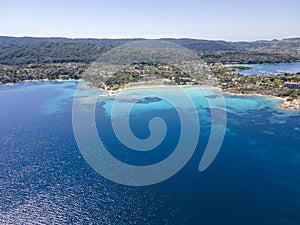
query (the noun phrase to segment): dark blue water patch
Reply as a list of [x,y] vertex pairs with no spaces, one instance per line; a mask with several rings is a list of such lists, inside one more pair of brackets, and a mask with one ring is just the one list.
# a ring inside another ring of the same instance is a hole
[[296,153],[291,150],[292,146],[283,145],[265,140],[264,137],[254,137],[258,140],[253,144],[254,135],[245,134],[241,128],[235,136],[226,135],[223,145],[217,158],[208,170],[200,173],[196,170],[200,157],[196,155],[188,166],[189,168],[180,172],[177,177],[176,184],[176,191],[182,205],[192,205],[188,224],[197,224],[198,220],[205,224],[255,224],[260,222],[274,224],[282,224],[285,219],[291,220],[288,224],[299,221],[299,215],[294,207],[298,205],[299,193],[298,185],[300,181],[297,174],[300,168],[298,162],[293,162]]
[[[160,193],[155,187],[143,188],[134,188],[122,186],[108,181],[92,170],[79,153],[72,131],[71,116],[72,101],[67,98],[64,110],[59,113],[43,116],[35,116],[30,120],[16,121],[12,119],[6,127],[1,124],[1,140],[0,145],[1,155],[0,159],[1,165],[0,178],[1,176],[0,220],[2,224],[27,224],[31,223],[70,224],[80,223],[85,224],[158,224],[162,221],[172,224],[180,224],[184,223],[184,217],[178,213],[178,209],[174,208],[168,196]],[[31,110],[35,111],[34,108],[25,107],[22,111],[31,115]]]
[[142,99],[141,99],[136,103],[141,104],[146,104],[156,102],[162,101],[160,98],[156,97],[146,97]]
[[[240,102],[248,99],[238,98],[228,102],[230,109],[227,115],[228,122],[226,135],[218,156],[209,168],[203,172],[199,172],[198,168],[209,134],[209,121],[205,121],[207,117],[200,117],[201,123],[200,141],[192,158],[182,170],[171,178],[161,183],[146,187],[128,187],[108,181],[91,169],[79,152],[72,130],[72,99],[68,90],[75,91],[77,85],[67,84],[51,84],[44,83],[0,87],[0,194],[0,224],[30,224],[34,223],[57,224],[206,224],[299,224],[300,192],[300,183],[299,174],[300,170],[299,133],[300,115],[278,111],[268,105],[268,100],[251,99],[257,103],[247,109]],[[154,111],[146,111],[141,114],[134,114],[130,121],[134,133],[141,138],[149,136],[148,123],[153,116],[163,116],[173,132],[168,139],[174,138],[168,147],[174,146],[179,133],[178,115],[173,109],[158,109]],[[96,115],[98,120],[106,125],[103,138],[107,145],[114,146],[111,122],[99,104]],[[43,114],[41,108],[44,103],[54,101],[60,110],[50,114]],[[142,159],[142,163],[149,163],[167,157],[169,153],[156,153],[147,160]],[[132,159],[136,156],[116,153],[116,157],[128,162],[140,163]],[[265,103],[267,107],[255,107]],[[245,101],[247,105],[252,102]]]
[[[141,111],[133,107],[129,120],[131,131],[137,138],[146,139],[150,136],[149,124],[150,120],[156,117],[163,119],[166,124],[167,128],[166,138],[155,148],[146,152],[133,150],[128,147],[123,145],[118,139],[112,126],[111,116],[107,115],[107,109],[102,106],[106,105],[105,101],[100,101],[96,108],[96,120],[98,132],[102,141],[107,149],[109,149],[110,153],[119,160],[134,165],[151,165],[159,162],[165,159],[176,149],[181,133],[180,134],[181,126],[180,119],[176,109],[172,107],[168,108],[158,109],[154,108],[150,110]],[[201,112],[199,115],[200,125],[200,131],[199,142],[197,149],[203,150],[207,143],[210,133],[211,120],[201,116]],[[136,105],[145,104],[145,101],[138,101]],[[118,120],[123,120],[127,118],[118,117],[120,118],[115,119],[118,124]],[[147,105],[158,101],[147,101]],[[185,109],[188,117],[189,109]],[[218,123],[218,118],[213,122]],[[209,108],[206,112],[210,113]]]
[[[110,149],[110,153],[114,155],[118,159],[124,162],[134,165],[150,165],[158,162],[164,159],[173,152],[173,150],[176,148],[177,142],[173,140],[179,140],[180,131],[180,127],[179,118],[177,113],[175,109],[171,110],[156,110],[136,113],[129,118],[129,122],[132,132],[137,138],[144,139],[148,138],[150,136],[149,123],[152,118],[158,117],[162,118],[165,122],[167,126],[168,131],[166,136],[162,143],[156,148],[148,152],[139,151],[135,151],[123,145],[118,139],[115,134],[113,129],[111,120],[103,108],[97,107],[96,113],[96,117],[98,132],[100,135],[100,137],[107,149]],[[118,119],[123,120],[126,118],[116,118],[116,124]],[[144,103],[137,103],[139,104],[145,104]]]
[[211,99],[219,98],[221,96],[219,95],[206,95],[206,98]]

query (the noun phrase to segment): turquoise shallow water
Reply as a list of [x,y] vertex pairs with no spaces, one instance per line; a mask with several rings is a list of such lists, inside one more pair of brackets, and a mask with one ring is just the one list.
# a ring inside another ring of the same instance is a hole
[[[299,149],[300,139],[300,112],[283,111],[275,107],[279,100],[256,97],[247,97],[225,96],[227,111],[227,122],[225,138],[217,158],[205,172],[198,172],[198,166],[207,142],[210,131],[210,113],[207,100],[202,96],[196,87],[184,88],[194,102],[200,119],[200,129],[199,143],[193,156],[180,172],[169,179],[154,185],[143,187],[132,187],[113,183],[95,172],[84,160],[76,144],[72,127],[72,104],[77,82],[45,82],[41,83],[24,83],[11,86],[0,86],[0,211],[0,224],[30,224],[34,223],[59,224],[300,224],[300,153]],[[176,145],[180,133],[178,115],[172,105],[153,96],[137,103],[134,107],[130,118],[131,128],[137,137],[144,138],[149,137],[148,123],[150,119],[156,116],[162,117],[169,128],[165,140],[160,147],[148,153],[138,153],[124,147],[116,138],[111,125],[110,114],[113,98],[99,98],[96,109],[96,125],[103,142],[115,157],[125,162],[137,165],[147,165],[158,162],[168,157]],[[135,89],[133,95],[141,95],[143,91]],[[210,97],[220,94],[212,90]],[[122,118],[122,110],[117,116]],[[164,90],[156,89],[158,94]]]

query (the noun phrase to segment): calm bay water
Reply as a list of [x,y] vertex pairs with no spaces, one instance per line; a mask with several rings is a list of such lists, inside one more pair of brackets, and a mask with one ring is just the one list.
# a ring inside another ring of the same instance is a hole
[[299,73],[300,71],[300,63],[276,63],[272,64],[241,64],[241,65],[253,67],[251,69],[247,69],[238,71],[237,73],[245,75],[269,75],[273,74],[292,73]]
[[[41,83],[24,83],[11,86],[0,85],[0,224],[7,224],[198,224],[212,225],[217,224],[300,224],[300,112],[287,112],[276,109],[277,100],[255,97],[238,97],[226,96],[227,112],[227,126],[225,138],[219,154],[211,166],[205,171],[200,173],[197,169],[209,135],[210,116],[205,99],[199,99],[197,87],[190,87],[186,90],[197,106],[201,124],[200,142],[192,158],[182,170],[171,178],[161,183],[145,187],[132,187],[116,184],[105,179],[90,168],[81,155],[76,144],[72,128],[72,103],[77,84],[73,82],[45,82]],[[125,162],[146,164],[156,162],[168,156],[176,144],[176,139],[179,135],[180,124],[175,110],[167,103],[159,99],[137,103],[131,120],[132,128],[139,137],[143,138],[149,136],[148,123],[153,116],[162,116],[171,130],[163,147],[166,152],[158,151],[148,155],[138,155],[126,150],[122,154],[117,151],[120,147],[113,133],[108,115],[113,100],[108,98],[99,99],[96,110],[97,128],[102,130],[101,137],[114,155]]]

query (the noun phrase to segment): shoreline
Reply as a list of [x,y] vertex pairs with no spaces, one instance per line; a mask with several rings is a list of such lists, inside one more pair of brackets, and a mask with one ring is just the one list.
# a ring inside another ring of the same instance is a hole
[[274,106],[277,107],[282,110],[293,111],[299,111],[300,109],[300,99],[295,99],[291,101],[288,101],[287,98],[280,97],[276,96],[260,94],[259,93],[247,94],[231,92],[225,91],[219,87],[208,86],[192,85],[156,85],[150,86],[152,85],[146,86],[144,86],[140,85],[142,86],[137,86],[125,88],[123,88],[116,90],[112,91],[100,89],[105,92],[107,92],[98,96],[101,97],[111,97],[115,96],[120,92],[126,90],[136,90],[148,88],[160,88],[185,87],[195,87],[212,88],[217,89],[220,93],[231,96],[237,96],[254,97],[271,98],[279,100],[279,103]]
[[52,80],[48,79],[39,79],[41,80],[36,79],[34,80],[24,80],[19,82],[13,83],[0,83],[0,85],[11,86],[22,83],[31,83],[46,82],[75,82],[77,81],[80,82],[84,80],[80,79],[70,79],[66,80],[62,79],[56,79]]
[[[92,86],[86,85],[87,88],[99,89],[105,93],[99,95],[99,97],[111,97],[116,96],[119,92],[127,90],[136,90],[150,88],[161,88],[184,87],[195,87],[212,88],[217,89],[220,93],[231,96],[245,96],[252,97],[273,98],[277,99],[280,101],[277,105],[278,108],[282,110],[293,111],[299,111],[300,109],[300,99],[298,98],[288,102],[287,98],[280,97],[276,96],[260,94],[258,93],[246,94],[233,92],[229,92],[219,87],[194,85],[169,85],[161,84],[163,85],[155,84],[153,85],[140,85],[128,87],[121,88],[113,91],[101,89],[94,86]],[[40,80],[25,80],[21,82],[16,83],[12,83],[0,84],[1,85],[5,85],[10,86],[18,84],[24,82],[24,83],[37,82],[85,82],[81,79],[73,79],[65,80],[59,79],[51,80],[47,79],[44,79]]]
[[228,95],[233,96],[242,96],[255,97],[270,98],[274,98],[280,101],[277,105],[277,107],[283,110],[293,111],[296,110],[296,111],[300,110],[300,99],[295,99],[291,101],[288,101],[287,98],[280,97],[276,96],[260,94],[254,94],[256,93],[250,94],[235,93],[233,92],[223,91],[221,88],[220,91],[221,92]]

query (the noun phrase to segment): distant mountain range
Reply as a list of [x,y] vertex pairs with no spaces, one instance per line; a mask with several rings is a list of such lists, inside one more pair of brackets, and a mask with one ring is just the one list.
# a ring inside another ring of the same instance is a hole
[[[205,51],[224,51],[245,50],[278,51],[295,51],[300,50],[300,38],[291,38],[280,40],[275,39],[270,41],[264,40],[247,42],[243,41],[236,42],[216,40],[207,40],[195,39],[183,38],[179,39],[171,38],[164,38],[160,40],[172,42],[192,50]],[[142,38],[124,39],[106,39],[84,38],[78,38],[74,39],[57,37],[58,38],[50,37],[52,38],[42,37],[16,37],[0,36],[0,44],[32,44],[45,42],[66,43],[85,43],[101,45],[106,46],[119,46],[127,43],[136,41],[147,40]]]
[[[16,65],[71,62],[78,63],[90,63],[97,59],[101,54],[117,46],[136,41],[147,40],[142,38],[128,39],[81,39],[59,38],[14,37],[0,36],[0,65]],[[194,51],[202,59],[209,64],[214,63],[222,63],[226,64],[235,63],[269,63],[292,62],[300,62],[300,38],[294,38],[279,40],[266,41],[266,40],[247,42],[237,42],[206,40],[201,40],[184,38],[180,39],[169,38],[159,39],[159,40],[171,42]]]

